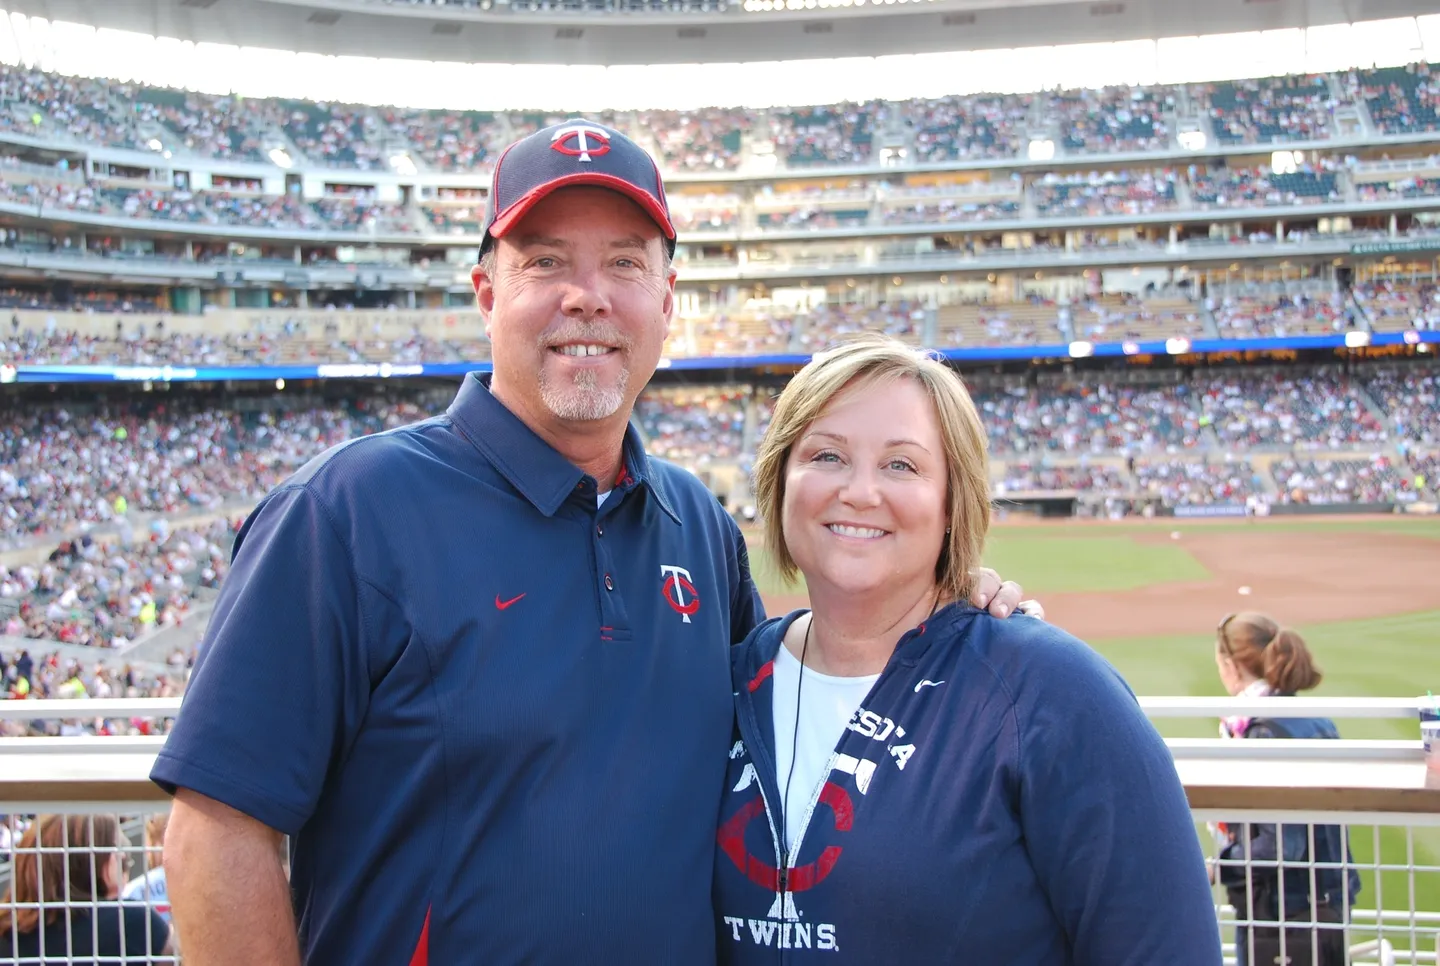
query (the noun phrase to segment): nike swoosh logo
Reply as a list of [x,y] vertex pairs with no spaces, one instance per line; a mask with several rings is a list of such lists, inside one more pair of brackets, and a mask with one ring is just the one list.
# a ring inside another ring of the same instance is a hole
[[926,679],[916,684],[913,690],[918,694],[923,687],[937,687],[940,685],[945,683],[945,681],[933,681]]
[[527,595],[524,593],[503,602],[497,593],[495,600],[495,605],[498,609],[503,611],[519,601]]

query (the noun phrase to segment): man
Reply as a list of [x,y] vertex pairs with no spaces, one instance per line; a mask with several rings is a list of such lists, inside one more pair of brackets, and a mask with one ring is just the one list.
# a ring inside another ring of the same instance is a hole
[[[674,233],[654,160],[613,129],[575,120],[514,143],[496,165],[475,289],[493,347],[494,377],[469,376],[446,414],[412,426],[352,441],[321,455],[263,500],[244,526],[178,721],[152,776],[176,796],[165,847],[168,886],[188,966],[402,963],[711,963],[715,953],[710,898],[714,830],[732,716],[727,653],[762,617],[739,530],[693,475],[648,458],[628,423],[634,402],[658,364],[672,309]],[[293,836],[293,881],[288,886],[275,853],[281,835]],[[995,609],[1014,609],[1020,593],[990,580]]]

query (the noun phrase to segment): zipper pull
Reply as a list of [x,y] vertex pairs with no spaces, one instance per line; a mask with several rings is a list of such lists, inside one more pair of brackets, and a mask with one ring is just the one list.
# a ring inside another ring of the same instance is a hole
[[783,902],[783,897],[787,890],[788,869],[783,866],[779,869],[778,876],[778,890]]

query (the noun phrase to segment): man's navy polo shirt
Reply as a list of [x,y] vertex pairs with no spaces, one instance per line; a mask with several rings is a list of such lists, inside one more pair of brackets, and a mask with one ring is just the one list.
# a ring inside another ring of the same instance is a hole
[[715,954],[711,893],[714,830],[732,721],[728,651],[762,618],[739,530],[701,483],[683,470],[646,457],[633,428],[625,440],[625,471],[598,512],[595,483],[532,432],[471,375],[445,416],[349,442],[319,457],[264,499],[244,527],[176,726],[151,774],[164,788],[193,788],[294,837],[292,882],[304,958],[312,966],[425,963],[709,963]]

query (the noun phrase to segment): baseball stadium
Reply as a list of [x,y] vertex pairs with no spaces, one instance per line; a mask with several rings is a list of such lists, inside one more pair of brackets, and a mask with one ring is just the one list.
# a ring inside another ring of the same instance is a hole
[[[1117,670],[1169,751],[1212,890],[1202,918],[1219,933],[1219,956],[1144,944],[1154,921],[1093,944],[1051,899],[1062,959],[955,933],[944,955],[898,924],[877,956],[860,956],[859,922],[811,925],[823,880],[851,840],[839,834],[819,875],[769,866],[770,914],[714,915],[719,962],[854,962],[1015,964],[1269,963],[1320,966],[1440,963],[1440,729],[1440,496],[1440,16],[1422,0],[1124,0],[6,0],[0,15],[0,700],[0,965],[442,962],[711,963],[666,940],[649,949],[574,925],[628,915],[580,896],[516,890],[560,926],[470,933],[458,906],[492,880],[433,887],[403,937],[365,910],[369,886],[327,880],[325,841],[366,833],[325,823],[327,795],[382,795],[345,777],[341,737],[300,766],[280,749],[311,726],[283,697],[336,690],[267,645],[248,722],[216,697],[236,671],[244,599],[269,578],[236,547],[286,546],[251,515],[260,504],[380,438],[461,420],[466,392],[510,385],[494,254],[558,189],[523,166],[565,166],[568,189],[629,197],[627,216],[654,220],[674,274],[659,362],[634,405],[626,437],[709,495],[689,511],[672,481],[656,500],[671,517],[705,513],[743,542],[763,616],[809,609],[806,575],[787,575],[764,515],[764,442],[795,374],[871,332],[959,374],[983,429],[992,521],[980,561]],[[285,952],[225,951],[176,859],[181,792],[266,786],[246,751],[206,745],[207,787],[168,776],[229,714],[268,737],[280,772],[319,769],[304,810],[228,802],[276,838],[294,892]],[[1237,672],[1236,631],[1258,614],[1270,644],[1295,638],[1320,671],[1295,688]],[[662,561],[657,612],[676,624],[637,630],[636,647],[725,606],[695,568]],[[572,567],[503,513],[470,550],[500,574]],[[270,603],[303,644],[322,571],[362,566],[304,547]],[[444,530],[472,532],[449,516],[396,547],[375,528],[364,558],[444,572]],[[451,595],[476,645],[535,587],[484,585]],[[834,752],[834,827],[858,839],[873,762]],[[397,522],[426,502],[450,507],[439,469],[381,489]],[[599,476],[529,421],[535,443],[578,475],[589,515],[612,512]],[[643,548],[610,559],[600,540],[617,516],[586,528],[602,606]],[[335,868],[405,886],[391,842]],[[501,471],[540,460],[500,427],[477,443]],[[547,771],[529,760],[502,791],[542,815]],[[496,700],[522,719],[548,713],[524,682]],[[1065,738],[1064,752],[1118,739],[1102,720]],[[371,699],[408,658],[370,656]],[[1183,876],[1154,864],[1151,893],[1181,895]],[[522,819],[490,818],[486,834],[532,840]],[[425,821],[376,798],[375,813],[420,829]],[[684,548],[705,552],[709,531],[686,518]],[[1258,721],[1287,741],[1233,741]],[[584,778],[585,794],[630,773],[618,767]],[[634,150],[650,160],[639,181],[618,165]],[[996,622],[1040,626],[1029,603]],[[1116,917],[1101,906],[1076,917],[1086,930]],[[636,485],[625,448],[613,492]]]

